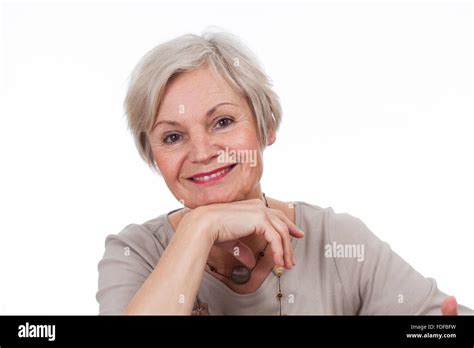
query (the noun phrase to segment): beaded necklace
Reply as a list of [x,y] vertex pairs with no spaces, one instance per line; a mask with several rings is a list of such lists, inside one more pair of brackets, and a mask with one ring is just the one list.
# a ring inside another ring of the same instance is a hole
[[[266,249],[268,245],[268,241],[264,248],[258,254],[256,262],[254,266],[250,269],[245,266],[238,266],[234,267],[232,274],[229,276],[221,273],[216,270],[216,268],[208,264],[210,271],[218,274],[238,284],[245,284],[250,280],[251,274],[257,265],[259,261],[265,254]],[[283,295],[281,289],[281,277],[286,272],[284,267],[275,266],[272,271],[274,275],[278,278],[278,288],[277,299],[279,307],[279,315],[282,316],[282,301]],[[192,315],[209,315],[207,303],[201,303],[196,296],[196,303],[192,311]],[[267,208],[270,208],[266,198],[265,193],[262,192],[263,197]]]

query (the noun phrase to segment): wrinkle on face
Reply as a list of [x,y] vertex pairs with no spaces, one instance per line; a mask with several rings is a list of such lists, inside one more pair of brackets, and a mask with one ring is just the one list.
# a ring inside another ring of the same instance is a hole
[[[150,141],[155,161],[169,189],[178,200],[182,200],[187,207],[193,208],[198,206],[253,198],[260,189],[259,182],[263,171],[262,158],[263,149],[259,139],[255,119],[245,97],[237,92],[218,74],[207,67],[201,68],[179,74],[167,85],[155,122],[156,126],[150,134]],[[240,163],[225,177],[210,185],[198,185],[187,179],[192,175],[209,171],[226,166],[227,163],[218,163],[219,152],[227,149],[237,151],[256,151],[256,165],[249,163]],[[231,124],[223,119],[227,117],[232,120]],[[164,139],[175,142],[166,143]],[[219,103],[218,107],[212,110]]]

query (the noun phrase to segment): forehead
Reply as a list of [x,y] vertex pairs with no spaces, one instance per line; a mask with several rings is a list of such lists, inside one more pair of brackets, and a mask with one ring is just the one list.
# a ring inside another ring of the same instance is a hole
[[230,102],[240,106],[244,101],[241,95],[234,90],[225,80],[225,79],[208,67],[202,67],[195,70],[185,72],[178,75],[171,80],[166,87],[160,107],[158,116],[165,113],[175,113],[183,104],[186,109],[191,109],[197,112],[207,109],[220,102]]

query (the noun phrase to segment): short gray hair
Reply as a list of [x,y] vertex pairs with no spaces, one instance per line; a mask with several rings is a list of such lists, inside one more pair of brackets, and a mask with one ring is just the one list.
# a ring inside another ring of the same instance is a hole
[[124,103],[128,124],[140,154],[152,169],[157,170],[149,140],[149,135],[155,122],[166,85],[172,78],[181,73],[208,65],[220,74],[232,88],[246,98],[255,118],[260,142],[264,147],[267,142],[269,131],[276,132],[280,125],[282,113],[278,96],[272,89],[272,84],[256,57],[252,53],[236,36],[223,31],[217,32],[205,31],[201,36],[193,34],[187,34],[160,44],[144,55],[132,72],[126,97]]

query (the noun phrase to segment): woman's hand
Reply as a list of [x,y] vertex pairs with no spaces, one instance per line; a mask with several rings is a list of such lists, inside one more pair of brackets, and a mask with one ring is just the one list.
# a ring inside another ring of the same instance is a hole
[[453,316],[454,315],[458,315],[457,304],[456,298],[453,296],[449,296],[444,299],[444,300],[441,307],[441,311],[443,315],[449,315]]
[[[193,223],[203,223],[210,228],[208,231],[211,239],[214,243],[230,252],[243,263],[252,268],[256,261],[250,248],[243,243],[238,239],[254,234],[263,235],[273,252],[275,264],[289,269],[296,264],[291,243],[291,236],[298,238],[304,237],[304,232],[299,229],[285,214],[278,210],[269,208],[259,199],[253,199],[251,200],[213,204],[199,207],[187,214],[183,219],[190,218],[194,220]],[[238,247],[238,256],[234,252],[236,247]]]

